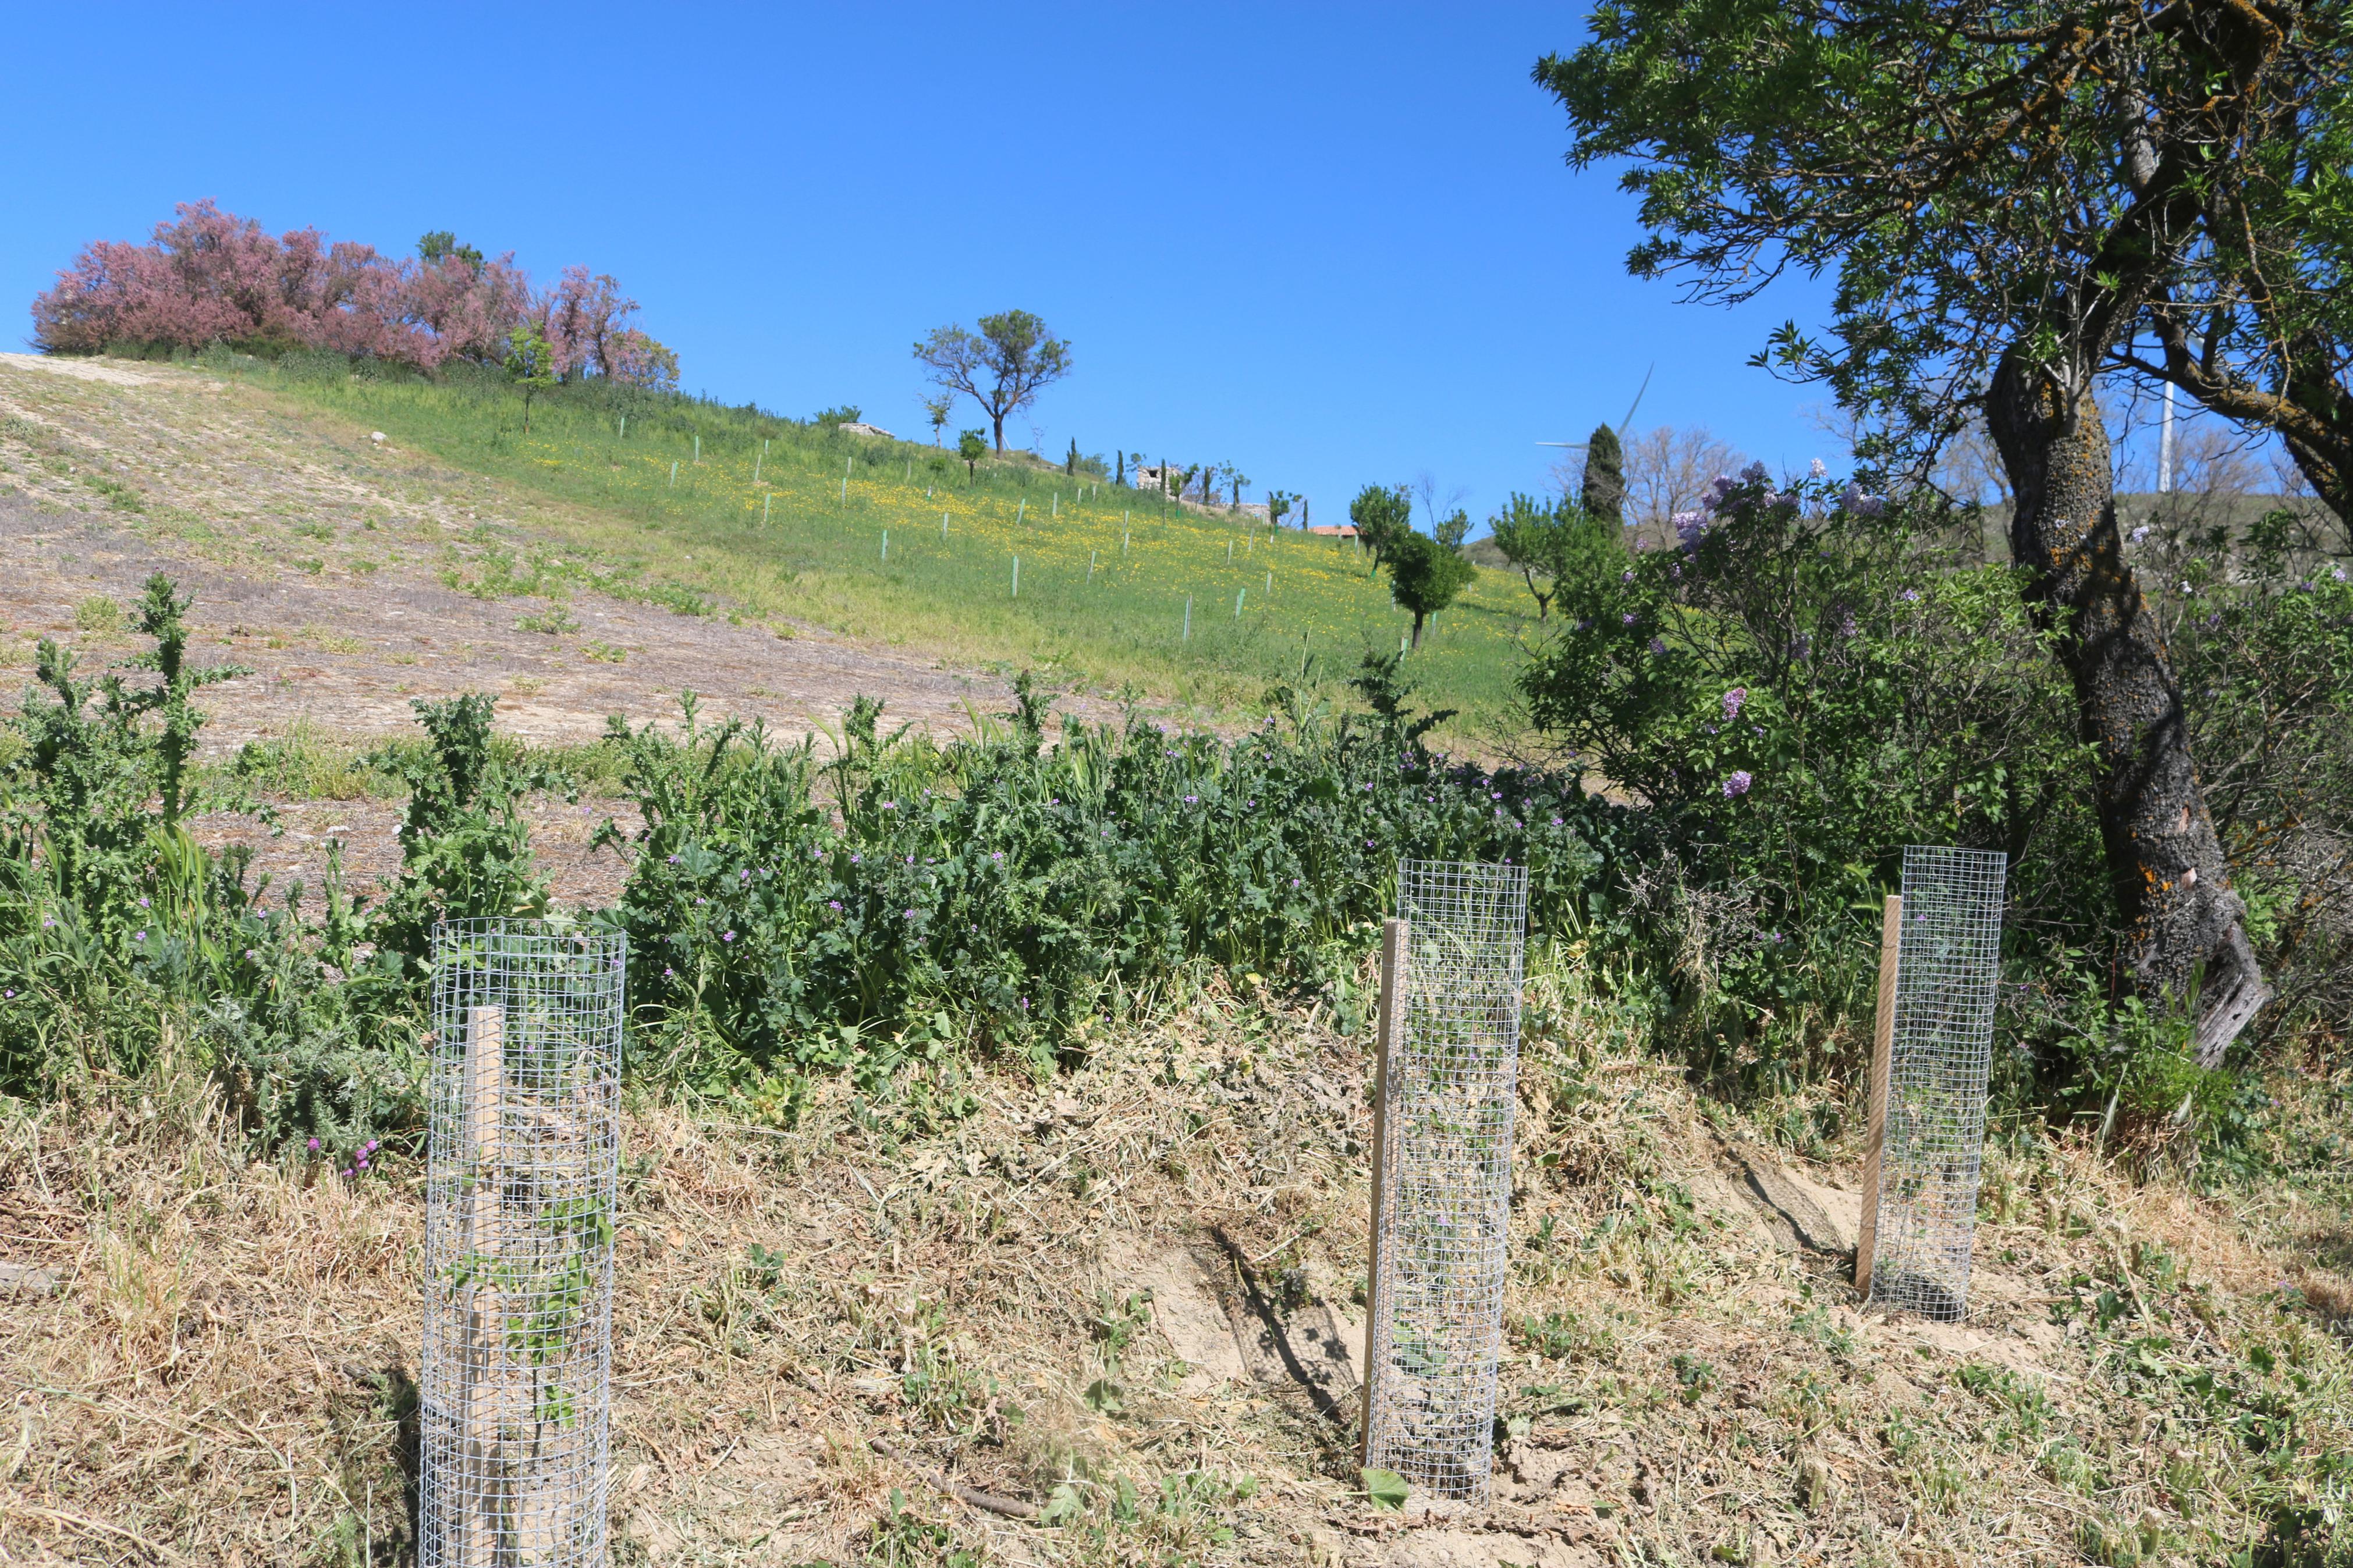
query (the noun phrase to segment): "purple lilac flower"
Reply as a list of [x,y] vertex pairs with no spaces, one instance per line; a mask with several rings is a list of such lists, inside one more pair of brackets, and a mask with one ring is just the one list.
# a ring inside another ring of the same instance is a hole
[[1632,626],[1638,617],[1632,613],[1629,612],[1621,614],[1621,625]]
[[2149,524],[2144,523],[2132,530],[2128,536],[2129,542],[2137,543],[2143,542],[2151,531]]
[[1666,651],[1665,646],[1661,638],[1654,637],[1651,641],[1649,645],[1650,651],[1655,656],[1662,656]]
[[1812,479],[1819,479],[1825,478],[1828,471],[1825,463],[1817,457],[1810,462],[1810,474]]
[[1736,719],[1748,695],[1745,687],[1736,687],[1725,692],[1721,700],[1724,719],[1727,721]]
[[1728,799],[1743,795],[1748,792],[1753,783],[1752,773],[1745,770],[1736,770],[1722,783],[1723,793]]

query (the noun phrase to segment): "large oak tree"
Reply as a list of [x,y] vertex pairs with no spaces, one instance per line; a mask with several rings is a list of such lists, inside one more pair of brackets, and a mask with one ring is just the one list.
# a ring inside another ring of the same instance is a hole
[[2215,1063],[2269,997],[2189,752],[2179,683],[2121,549],[2094,379],[2164,292],[2185,277],[2216,181],[2252,160],[2274,105],[2310,67],[2306,0],[1601,0],[1587,46],[1538,62],[1535,76],[1569,111],[1573,166],[1623,161],[1648,233],[1630,259],[1638,274],[1682,274],[1702,298],[1744,300],[1788,268],[1835,275],[1835,327],[1822,341],[1784,327],[1765,362],[1827,384],[1886,433],[1888,458],[1922,457],[1982,409],[2015,494],[2010,542],[2052,626],[2097,762],[2096,791],[2110,879],[2130,931],[2126,960],[2136,989],[2159,1002],[2189,1005],[2200,1059]]

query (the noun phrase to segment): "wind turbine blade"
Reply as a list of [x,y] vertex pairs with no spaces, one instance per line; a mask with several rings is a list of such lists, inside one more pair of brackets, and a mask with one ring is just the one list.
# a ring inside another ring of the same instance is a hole
[[1647,391],[1647,387],[1655,371],[1655,362],[1652,362],[1624,419],[1618,428],[1621,436],[1630,426],[1635,412]]

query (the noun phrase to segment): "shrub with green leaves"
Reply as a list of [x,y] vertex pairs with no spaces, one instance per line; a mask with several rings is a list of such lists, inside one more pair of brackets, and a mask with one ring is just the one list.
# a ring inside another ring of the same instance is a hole
[[860,701],[845,720],[838,755],[822,763],[807,743],[782,748],[742,723],[701,726],[691,705],[681,730],[613,728],[645,826],[618,917],[631,933],[631,998],[645,1020],[669,1016],[711,1033],[754,1063],[802,1068],[842,1065],[873,1038],[948,1011],[1001,1047],[1046,1058],[1074,1025],[1109,1002],[1204,961],[1244,972],[1319,982],[1386,908],[1399,855],[1520,860],[1530,868],[1535,919],[1555,925],[1575,918],[1596,861],[1588,832],[1611,815],[1567,779],[1451,762],[1421,744],[1433,718],[1409,717],[1395,657],[1372,659],[1360,681],[1376,709],[1370,721],[1293,705],[1244,738],[1176,732],[1134,717],[1117,726],[1066,721],[1059,746],[1046,745],[1044,705],[1024,679],[1017,710],[973,739],[945,744],[881,728],[881,706]]

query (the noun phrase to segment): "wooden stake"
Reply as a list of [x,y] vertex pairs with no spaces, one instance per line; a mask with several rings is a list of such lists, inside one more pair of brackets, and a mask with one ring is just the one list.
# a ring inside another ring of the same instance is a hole
[[501,1109],[503,1071],[503,1009],[495,1005],[470,1008],[464,1065],[465,1125],[473,1173],[466,1220],[466,1247],[473,1271],[459,1502],[463,1568],[491,1568],[497,1556],[498,1500],[503,1478],[497,1428],[501,1392],[497,1378],[504,1328],[499,1294],[488,1277],[499,1246],[498,1226],[501,1187]]
[[1897,986],[1903,900],[1892,894],[1884,900],[1872,1060],[1870,1068],[1868,1120],[1854,1282],[1867,1300],[1872,1287],[1882,1182],[1882,1163],[1892,1068],[1892,1047]]
[[1377,1014],[1370,1160],[1371,1196],[1365,1346],[1365,1373],[1360,1392],[1359,1464],[1369,1464],[1373,1391],[1377,1371],[1375,1357],[1380,1347],[1377,1327],[1388,1305],[1381,1286],[1381,1247],[1386,1182],[1387,1096],[1392,1048],[1402,1028],[1401,978],[1409,950],[1409,924],[1402,919],[1391,918],[1384,921]]

